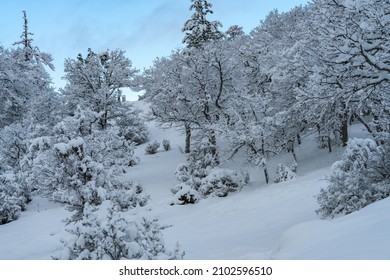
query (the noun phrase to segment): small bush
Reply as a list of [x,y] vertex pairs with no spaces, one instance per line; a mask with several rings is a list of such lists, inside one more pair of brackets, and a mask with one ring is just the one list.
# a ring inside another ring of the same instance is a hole
[[171,189],[171,190],[174,195],[173,204],[191,204],[196,203],[201,199],[211,196],[225,197],[231,192],[241,190],[243,186],[249,182],[249,173],[245,172],[237,172],[232,170],[217,168],[212,153],[213,146],[212,146],[207,139],[202,141],[192,150],[186,163],[180,165],[176,168],[175,175],[179,182],[176,186]]
[[169,151],[171,148],[170,141],[166,139],[163,139],[162,144],[165,151]]
[[156,154],[157,151],[160,146],[160,145],[161,144],[156,141],[152,142],[154,143],[148,143],[145,149],[146,154]]
[[[124,212],[113,210],[108,201],[100,207],[93,207],[86,204],[81,219],[73,223],[67,224],[67,231],[71,233],[72,237],[67,241],[63,240],[64,251],[60,259],[77,260],[114,260],[137,259],[149,260],[154,259],[182,259],[184,253],[179,250],[178,245],[172,252],[166,249],[163,238],[162,231],[165,227],[159,225],[156,220],[149,220],[129,214],[124,215]],[[108,206],[105,210],[103,205]]]
[[182,181],[171,190],[174,195],[174,198],[172,204],[177,204],[181,205],[186,204],[192,204],[196,203],[201,199],[211,196],[226,197],[229,193],[241,190],[249,181],[249,173],[245,172],[237,172],[232,170],[216,168],[208,170],[208,175],[204,177],[197,177],[192,174],[188,175],[186,165],[180,165],[176,174],[177,178]]
[[128,165],[130,167],[132,167],[137,165],[138,163],[139,165],[140,159],[137,157],[133,157],[129,160]]
[[194,204],[198,202],[201,198],[201,194],[190,186],[188,183],[181,183],[172,188],[171,190],[174,195],[173,202],[172,201],[171,205],[177,204],[179,205],[190,204]]
[[187,182],[191,177],[191,169],[189,165],[187,164],[179,164],[176,169],[175,173],[176,177],[179,182]]
[[215,169],[211,171],[209,175],[202,180],[201,185],[199,190],[201,194],[205,197],[212,195],[220,197],[226,197],[229,193],[241,190],[245,184],[249,183],[249,177],[248,173],[240,173],[232,170],[224,169]]
[[295,173],[291,168],[287,166],[282,164],[278,164],[277,169],[277,176],[274,181],[276,183],[277,183],[293,179],[294,178],[296,174]]
[[149,199],[149,196],[143,193],[143,188],[140,184],[132,182],[117,180],[119,179],[115,179],[111,181],[111,187],[107,194],[107,199],[111,201],[115,206],[116,211],[125,211],[134,208],[138,207],[142,207],[146,205]]

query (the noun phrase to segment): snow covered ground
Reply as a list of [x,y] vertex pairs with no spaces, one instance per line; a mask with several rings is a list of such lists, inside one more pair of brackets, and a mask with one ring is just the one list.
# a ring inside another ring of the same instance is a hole
[[[185,252],[185,259],[197,259],[201,260],[214,259],[390,259],[390,220],[388,216],[390,209],[390,199],[383,200],[347,216],[331,220],[322,220],[314,213],[317,206],[315,195],[327,184],[325,178],[333,162],[338,159],[342,150],[337,148],[331,155],[325,150],[319,150],[309,136],[297,150],[298,164],[297,177],[290,181],[265,185],[261,170],[243,164],[239,158],[222,164],[233,169],[247,169],[251,176],[251,181],[242,191],[230,194],[224,198],[211,197],[194,205],[170,206],[172,195],[170,190],[177,182],[174,175],[174,171],[177,165],[185,161],[185,156],[181,151],[184,144],[184,135],[174,128],[160,129],[152,121],[149,125],[152,140],[170,139],[172,149],[164,152],[161,147],[156,155],[145,155],[145,145],[138,146],[136,152],[141,161],[126,175],[132,180],[138,180],[151,198],[149,204],[141,214],[149,217],[158,218],[161,224],[170,226],[164,232],[165,241],[168,248],[172,248],[178,241]],[[63,220],[70,215],[62,206],[35,196],[27,209],[17,221],[0,226],[0,259],[50,259],[62,249],[60,240],[67,237]],[[273,164],[283,161],[288,162],[292,160],[290,154],[273,159]],[[352,137],[362,135],[361,128],[356,126],[351,132]],[[138,106],[145,107],[143,103],[138,101]]]

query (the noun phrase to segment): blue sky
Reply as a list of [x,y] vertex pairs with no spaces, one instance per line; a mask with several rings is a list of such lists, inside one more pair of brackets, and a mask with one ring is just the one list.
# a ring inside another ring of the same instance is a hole
[[[63,86],[63,63],[65,58],[75,58],[78,53],[85,54],[88,48],[98,51],[109,49],[123,49],[132,61],[134,66],[139,69],[148,68],[156,57],[166,56],[170,54],[173,49],[180,47],[183,36],[181,29],[185,21],[193,14],[189,9],[190,0],[30,0],[0,0],[0,45],[11,47],[13,43],[19,40],[23,26],[22,11],[26,9],[29,22],[29,29],[33,33],[34,45],[38,46],[41,50],[52,54],[56,70],[52,75],[55,86]],[[223,25],[222,31],[235,24],[244,27],[244,31],[248,33],[272,10],[286,11],[297,5],[306,4],[310,0],[209,0],[213,5],[214,14],[210,16],[210,20],[219,20]]]

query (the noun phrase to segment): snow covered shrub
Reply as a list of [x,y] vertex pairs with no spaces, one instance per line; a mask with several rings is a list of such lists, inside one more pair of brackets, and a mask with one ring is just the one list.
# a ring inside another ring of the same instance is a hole
[[192,204],[197,202],[201,199],[210,196],[214,196],[223,197],[228,195],[228,193],[241,190],[243,186],[249,182],[249,174],[246,172],[239,172],[227,169],[215,168],[213,165],[213,159],[210,146],[206,141],[193,150],[190,154],[187,162],[178,166],[175,172],[176,177],[180,183],[171,189],[174,196],[172,204]]
[[208,141],[202,141],[198,145],[194,147],[190,154],[186,163],[178,165],[175,172],[176,178],[181,182],[185,182],[189,180],[194,178],[201,179],[206,177],[214,166],[211,151],[211,146]]
[[295,173],[291,168],[287,166],[282,164],[279,164],[278,163],[276,173],[277,171],[277,176],[274,181],[274,183],[277,183],[293,179],[294,178],[296,174]]
[[215,160],[213,155],[214,145],[210,143],[210,141],[206,138],[204,138],[195,146],[190,154],[189,159],[189,163],[192,168],[195,172],[200,171],[200,173],[196,176],[201,177],[203,176],[203,171],[201,170],[206,170],[212,168],[216,166]]
[[154,154],[156,153],[158,148],[160,147],[160,143],[156,142],[158,141],[153,141],[155,142],[149,143],[147,144],[145,148],[146,155],[147,154]]
[[177,167],[175,172],[174,173],[178,181],[183,182],[187,182],[191,177],[191,170],[189,165],[187,164],[189,163],[185,163],[183,164],[179,164]]
[[331,169],[328,188],[322,189],[317,198],[320,207],[316,212],[322,216],[332,218],[338,215],[345,215],[358,210],[374,202],[389,196],[390,194],[390,180],[389,155],[385,148],[376,144],[372,139],[354,139],[350,140],[341,160],[334,163]]
[[198,191],[201,185],[201,180],[207,176],[212,168],[212,157],[209,146],[208,141],[201,141],[191,152],[188,159],[186,163],[178,165],[175,172],[176,177],[180,183],[171,189],[174,196],[172,204],[192,204],[198,202],[202,198],[202,194]]
[[180,183],[171,189],[172,193],[174,194],[173,201],[171,205],[179,204],[178,205],[190,204],[194,204],[198,202],[202,198],[200,193],[196,190],[189,184],[187,183]]
[[[178,176],[178,172],[176,173],[177,177],[182,179],[182,181],[174,187],[171,190],[174,195],[172,204],[192,204],[196,203],[201,199],[211,196],[226,197],[229,193],[241,190],[249,181],[249,174],[246,172],[239,172],[227,169],[216,168],[208,170],[208,175],[202,178],[196,177],[190,175],[189,177],[181,175]],[[181,165],[179,170],[183,171],[183,165]]]
[[111,183],[111,187],[108,193],[107,198],[114,204],[117,211],[125,211],[134,208],[138,207],[142,207],[146,205],[149,199],[149,196],[144,194],[142,186],[138,183],[116,179],[115,179],[110,182]]
[[249,181],[249,175],[247,172],[243,173],[240,173],[236,171],[225,169],[213,169],[200,183],[199,191],[204,198],[210,195],[214,195],[220,197],[226,197],[229,193],[237,191],[242,189],[244,185],[246,185]]
[[157,259],[182,259],[184,254],[180,251],[178,247],[172,252],[166,249],[163,239],[162,230],[165,228],[158,224],[156,219],[151,221],[131,214],[113,210],[112,206],[105,207],[94,207],[87,204],[84,208],[82,218],[74,223],[69,223],[66,230],[72,234],[72,238],[67,241],[62,241],[64,249],[61,259],[96,260],[106,259],[107,260],[142,259],[146,260]]
[[166,139],[163,139],[162,144],[165,151],[169,151],[171,148],[170,141]]
[[26,204],[28,200],[23,193],[19,184],[12,177],[7,175],[1,175],[0,178],[0,224],[4,224],[12,221],[17,219],[20,215],[21,211],[25,209]]

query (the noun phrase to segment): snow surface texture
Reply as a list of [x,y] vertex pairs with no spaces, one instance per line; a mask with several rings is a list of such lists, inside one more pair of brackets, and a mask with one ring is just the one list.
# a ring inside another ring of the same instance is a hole
[[[318,150],[316,143],[309,138],[297,149],[298,167],[295,178],[276,184],[265,184],[261,170],[255,167],[244,165],[239,158],[223,163],[222,167],[237,170],[249,170],[251,181],[241,191],[232,193],[223,198],[213,197],[205,199],[194,205],[170,205],[172,198],[171,188],[177,184],[174,172],[178,164],[185,162],[185,156],[182,152],[184,141],[184,135],[173,128],[163,130],[155,126],[155,122],[149,122],[150,139],[160,141],[166,139],[170,141],[171,149],[166,152],[161,146],[154,155],[145,154],[146,143],[137,147],[136,154],[140,159],[140,163],[131,168],[127,176],[132,180],[137,179],[150,197],[150,202],[140,214],[149,218],[158,218],[161,225],[172,225],[163,232],[167,248],[173,248],[178,240],[185,253],[184,259],[384,259],[390,259],[390,220],[388,216],[390,209],[390,199],[384,199],[349,215],[331,220],[322,220],[314,213],[318,206],[315,197],[321,188],[327,185],[325,178],[329,173],[331,164],[339,158],[342,150],[337,150],[330,154],[325,150]],[[60,240],[68,237],[63,220],[71,215],[63,206],[48,201],[39,197],[35,197],[18,220],[0,226],[0,259],[49,259],[62,251],[62,245]],[[293,161],[291,154],[272,159],[273,168],[272,175],[276,176],[276,167],[278,163],[289,164]],[[362,136],[361,127],[352,127],[351,137]],[[136,102],[138,107],[146,109],[146,103]]]

